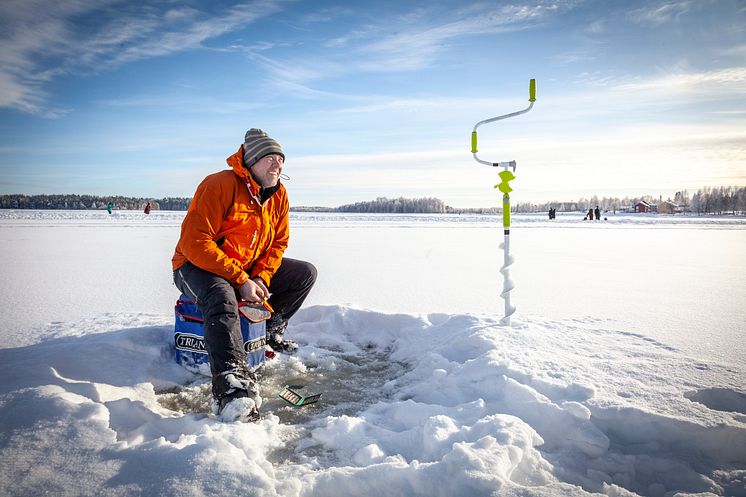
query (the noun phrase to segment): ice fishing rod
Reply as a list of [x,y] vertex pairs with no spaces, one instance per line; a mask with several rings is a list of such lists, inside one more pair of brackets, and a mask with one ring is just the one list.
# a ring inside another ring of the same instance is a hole
[[510,293],[515,286],[510,277],[510,267],[515,259],[509,254],[510,216],[510,193],[512,189],[509,182],[515,179],[516,161],[498,162],[491,162],[480,159],[477,155],[477,128],[481,125],[525,114],[532,109],[535,101],[536,87],[535,79],[531,79],[529,87],[529,106],[522,110],[480,121],[475,124],[471,136],[471,151],[474,158],[478,163],[494,167],[500,167],[505,168],[498,175],[502,181],[494,186],[503,193],[503,208],[502,212],[504,233],[504,242],[499,246],[503,249],[504,257],[504,263],[500,270],[503,276],[503,289],[500,295],[504,300],[504,316],[502,320],[503,324],[510,326],[510,318],[517,308],[510,301]]

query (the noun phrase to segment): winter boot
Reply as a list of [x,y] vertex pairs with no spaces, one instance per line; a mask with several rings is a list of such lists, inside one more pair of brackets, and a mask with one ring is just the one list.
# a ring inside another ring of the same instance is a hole
[[294,354],[298,348],[298,344],[293,341],[285,339],[284,335],[287,329],[287,322],[282,322],[277,326],[270,326],[268,322],[266,335],[267,343],[274,351],[287,354]]
[[230,388],[218,401],[218,410],[221,421],[226,422],[233,422],[237,421],[246,422],[251,422],[256,421],[260,418],[258,409],[261,407],[262,400],[259,394],[253,377],[248,379],[239,379],[234,373],[229,373],[225,376]]
[[249,397],[247,392],[243,390],[239,390],[230,395],[227,395],[220,399],[220,413],[219,417],[222,422],[253,422],[260,419],[258,409],[255,400]]

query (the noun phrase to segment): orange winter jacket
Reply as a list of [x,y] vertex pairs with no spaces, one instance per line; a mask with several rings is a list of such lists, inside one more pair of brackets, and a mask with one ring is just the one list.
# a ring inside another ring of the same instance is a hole
[[260,197],[260,188],[243,166],[243,146],[226,161],[233,170],[226,170],[207,176],[198,187],[193,198],[181,227],[181,234],[172,261],[172,267],[175,271],[189,260],[194,265],[224,278],[237,288],[251,277],[260,276],[267,286],[279,267],[289,239],[289,204],[285,188],[282,184],[262,205]]

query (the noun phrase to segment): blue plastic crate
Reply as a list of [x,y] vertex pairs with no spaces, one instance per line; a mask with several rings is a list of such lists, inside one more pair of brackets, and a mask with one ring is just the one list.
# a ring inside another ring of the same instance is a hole
[[[174,331],[175,361],[190,371],[210,375],[209,363],[204,342],[203,316],[198,306],[185,295],[181,295],[175,306],[175,326]],[[247,354],[247,363],[250,369],[255,369],[262,365],[265,360],[266,333],[265,322],[253,323],[241,315],[240,318],[244,347]]]

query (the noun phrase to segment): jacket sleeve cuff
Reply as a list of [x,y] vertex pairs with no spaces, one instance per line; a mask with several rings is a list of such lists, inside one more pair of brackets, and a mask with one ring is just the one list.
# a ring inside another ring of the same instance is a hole
[[243,284],[247,281],[248,281],[249,277],[246,273],[242,271],[237,278],[235,282],[235,284],[237,287],[242,285]]

